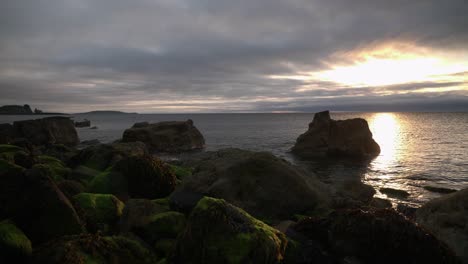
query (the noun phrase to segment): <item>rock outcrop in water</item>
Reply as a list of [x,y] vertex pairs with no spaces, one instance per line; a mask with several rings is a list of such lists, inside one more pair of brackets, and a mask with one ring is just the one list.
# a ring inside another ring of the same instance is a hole
[[74,123],[76,128],[77,127],[81,128],[84,127],[90,127],[91,125],[91,121],[87,119],[82,120],[84,121],[75,121]]
[[203,149],[205,142],[203,135],[200,132],[193,124],[193,120],[188,120],[186,121],[170,121],[151,124],[145,122],[137,123],[131,128],[124,131],[122,141],[125,142],[131,142],[140,141],[145,143],[151,150],[159,152],[172,152],[174,153],[188,151],[196,149]]
[[30,143],[37,146],[55,144],[61,144],[69,146],[75,146],[80,142],[72,120],[67,117],[61,117],[57,116],[55,117],[50,117],[32,120],[16,121],[12,125],[8,124],[0,124],[0,143],[7,144],[19,139],[25,140]]
[[328,111],[316,113],[313,120],[309,125],[308,131],[298,137],[296,143],[292,149],[292,152],[304,158],[331,156],[340,156],[360,158],[365,158],[375,156],[380,153],[380,147],[373,139],[366,120],[359,118],[344,120],[332,120]]
[[312,175],[307,175],[301,170],[284,160],[278,158],[268,152],[255,152],[238,149],[226,149],[213,152],[204,153],[194,160],[187,163],[188,166],[193,167],[194,174],[185,179],[178,192],[192,192],[223,199],[244,209],[254,216],[265,219],[281,219],[297,213],[301,213],[321,207],[327,207],[326,187]]
[[27,114],[33,114],[33,112],[30,107],[30,106],[26,104],[27,105],[22,106],[18,105],[9,105],[1,106],[0,109],[0,114],[8,114],[13,115],[20,114],[18,115]]
[[450,194],[446,195],[428,202],[416,211],[416,221],[421,225],[435,234],[438,238],[447,243],[450,247],[454,249],[457,255],[461,257],[464,263],[468,263],[468,189],[463,189],[463,190]]

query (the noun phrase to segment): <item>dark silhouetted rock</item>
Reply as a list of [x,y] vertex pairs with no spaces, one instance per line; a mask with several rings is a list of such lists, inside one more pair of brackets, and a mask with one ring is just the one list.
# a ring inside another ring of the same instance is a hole
[[379,189],[380,192],[387,195],[387,196],[397,198],[404,199],[411,195],[407,192],[408,191],[402,190],[391,188],[384,187]]
[[408,204],[400,203],[398,203],[396,209],[397,211],[405,216],[409,219],[414,219],[416,212],[418,208]]
[[174,263],[265,263],[280,263],[283,259],[287,241],[283,233],[273,228],[254,218],[241,209],[234,206],[222,200],[207,197],[200,200],[190,216],[187,226],[178,239],[173,257]]
[[428,186],[423,186],[424,189],[428,191],[437,193],[446,194],[453,193],[457,191],[457,190],[442,187],[432,186],[426,185]]
[[430,201],[417,210],[415,220],[421,225],[435,234],[440,239],[447,243],[462,259],[464,263],[468,263],[468,189],[463,189],[463,190],[450,194],[445,195],[439,198]]
[[0,109],[0,114],[9,114],[13,115],[18,114],[33,114],[33,112],[30,107],[30,106],[26,104],[27,105],[22,106],[18,105],[9,105],[1,106]]
[[85,234],[87,235],[70,236],[61,238],[42,245],[34,251],[33,258],[33,263],[44,264],[70,264],[93,263],[109,263],[122,264],[126,263],[139,264],[149,264],[158,263],[157,256],[143,243],[136,239],[120,236],[106,236]]
[[75,121],[74,123],[75,127],[81,128],[84,127],[90,127],[91,125],[91,121],[86,119],[82,120],[84,121]]
[[84,231],[82,224],[76,212],[70,202],[51,179],[40,170],[34,169],[23,171],[11,169],[0,174],[0,214],[0,218],[11,218],[25,233],[30,238],[33,243],[47,241],[56,237],[67,235],[77,234]]
[[139,128],[148,127],[150,125],[149,122],[137,122],[139,123],[135,123],[132,127],[133,128]]
[[337,211],[324,218],[305,218],[291,228],[300,235],[295,236],[304,244],[312,242],[317,243],[324,254],[335,260],[331,263],[349,263],[345,261],[353,259],[355,263],[369,264],[374,263],[409,263],[413,264],[422,263],[460,263],[457,258],[445,244],[401,215],[391,209],[365,210],[351,210]]
[[370,204],[370,206],[381,209],[390,208],[392,208],[392,204],[389,200],[375,197],[376,198],[373,198]]
[[169,204],[167,199],[158,199],[154,200],[144,199],[131,199],[126,202],[122,215],[119,226],[120,231],[124,233],[131,231],[136,228],[138,228],[147,225],[150,221],[152,216],[169,211],[170,211]]
[[71,146],[75,146],[80,142],[72,120],[67,117],[60,117],[49,117],[41,119],[20,121],[15,121],[13,124],[16,133],[16,137],[25,138],[35,145],[60,144]]
[[255,152],[238,149],[225,149],[214,152],[202,153],[192,161],[187,162],[189,166],[194,168],[192,175],[185,178],[180,189],[181,191],[198,193],[209,196],[224,199],[231,203],[244,209],[251,214],[260,219],[287,219],[291,215],[328,206],[328,196],[324,195],[327,188],[312,175],[308,175],[303,171],[286,161],[276,157],[270,153],[264,152]]
[[85,191],[84,188],[83,184],[80,183],[80,182],[73,180],[61,180],[57,185],[58,187],[67,198],[70,199],[74,196]]
[[328,111],[316,113],[313,120],[309,125],[308,131],[298,137],[296,143],[292,149],[292,152],[304,158],[330,156],[342,156],[358,158],[366,158],[376,156],[380,153],[380,147],[373,139],[366,120],[359,118],[344,120],[332,120]]
[[189,214],[193,209],[199,201],[201,199],[204,197],[201,193],[188,190],[184,190],[178,189],[179,190],[175,190],[170,196],[169,199],[171,208],[177,211],[180,211]]
[[192,120],[186,121],[172,121],[162,122],[146,125],[142,125],[142,123],[137,123],[131,128],[124,131],[122,141],[125,142],[131,142],[140,141],[145,143],[152,151],[167,152],[179,152],[188,151],[196,149],[200,149],[204,147],[205,141],[202,135],[194,125]]
[[16,135],[13,125],[12,125],[8,123],[3,123],[5,124],[0,124],[0,144],[9,144],[15,139]]

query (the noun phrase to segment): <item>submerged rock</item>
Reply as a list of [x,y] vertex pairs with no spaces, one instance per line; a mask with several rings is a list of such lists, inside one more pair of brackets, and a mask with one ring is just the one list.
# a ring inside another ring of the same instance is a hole
[[463,259],[463,263],[468,263],[468,189],[463,189],[463,190],[450,194],[446,195],[428,202],[416,211],[416,216],[415,218],[418,223],[432,232],[440,239],[445,242]]
[[12,221],[8,220],[0,221],[0,263],[26,263],[30,257],[32,253],[32,248],[30,240],[26,236]]
[[61,117],[58,116],[54,117],[48,117],[34,120],[16,121],[13,124],[15,131],[15,137],[20,138],[26,138],[30,142],[35,145],[60,144],[70,146],[74,146],[78,144],[79,140],[77,132],[71,119],[67,117]]
[[446,194],[453,193],[457,191],[457,190],[442,187],[432,186],[426,185],[428,186],[423,186],[424,189],[428,191],[437,193]]
[[200,132],[193,124],[193,120],[188,120],[186,121],[168,121],[151,124],[141,123],[137,123],[131,128],[124,131],[122,141],[125,142],[131,142],[140,141],[145,143],[151,150],[161,152],[182,152],[196,149],[200,149],[204,147],[205,141],[202,134]]
[[[370,264],[375,263],[435,263],[460,263],[452,251],[442,242],[401,215],[390,209],[366,210],[351,210],[337,211],[324,218],[305,218],[292,227],[294,231],[301,235],[296,235],[302,244],[315,243],[320,256],[328,256],[329,263],[347,263],[346,260],[354,259],[354,263]],[[303,256],[308,254],[301,253],[297,256]]]
[[387,196],[397,198],[404,199],[411,195],[407,192],[408,191],[402,190],[391,188],[384,187],[379,189],[380,192],[387,195]]
[[238,149],[225,149],[214,152],[203,153],[193,160],[186,162],[193,168],[193,175],[189,176],[184,180],[180,189],[175,192],[197,193],[226,200],[231,203],[244,209],[251,214],[261,219],[278,220],[286,219],[294,214],[327,207],[329,202],[326,194],[326,186],[310,175],[306,175],[303,171],[284,160],[278,158],[268,152],[255,152]]
[[292,149],[292,152],[304,158],[330,156],[342,156],[360,158],[364,158],[376,156],[380,153],[380,147],[373,139],[366,120],[359,118],[344,120],[332,120],[328,111],[316,113],[313,120],[309,125],[308,131],[298,137],[296,143]]
[[91,125],[91,121],[86,119],[82,120],[84,121],[75,121],[74,123],[75,127],[80,127],[78,128],[86,127],[90,127]]
[[175,263],[274,263],[280,263],[283,259],[287,241],[283,233],[273,228],[254,218],[241,209],[234,206],[222,200],[206,197],[199,201],[189,218],[187,226],[183,232],[178,238],[173,259]]
[[85,234],[87,235],[71,236],[65,237],[46,243],[34,251],[33,257],[34,263],[43,264],[73,264],[96,263],[121,263],[150,264],[157,263],[158,259],[156,255],[146,246],[138,240],[120,236],[109,236],[93,235]]

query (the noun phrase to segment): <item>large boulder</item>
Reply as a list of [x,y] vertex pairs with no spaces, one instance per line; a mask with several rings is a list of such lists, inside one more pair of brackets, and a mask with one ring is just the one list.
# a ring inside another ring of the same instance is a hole
[[293,263],[309,263],[310,258],[325,258],[326,260],[319,263],[360,263],[364,264],[379,263],[409,263],[413,264],[420,263],[459,263],[458,259],[447,246],[432,235],[392,209],[376,209],[366,211],[355,209],[337,211],[324,218],[306,218],[291,227],[287,232],[302,244],[302,250],[298,250],[295,255],[297,261],[289,261]]
[[34,251],[32,263],[45,264],[79,264],[92,263],[113,264],[122,263],[149,264],[158,263],[158,257],[143,243],[136,239],[120,236],[111,236],[91,235],[69,236],[54,240],[41,246]]
[[342,156],[360,158],[365,158],[375,156],[380,153],[380,147],[373,139],[366,120],[359,118],[344,120],[332,120],[328,111],[316,113],[313,120],[309,125],[308,131],[298,137],[296,143],[292,149],[292,152],[304,158],[330,156]]
[[62,144],[69,146],[76,146],[79,142],[78,135],[73,122],[70,118],[56,116],[54,117],[50,117],[33,120],[15,121],[13,124],[17,138],[25,138],[35,145]]
[[30,238],[33,243],[40,243],[56,237],[81,233],[85,230],[74,208],[70,202],[58,188],[52,179],[41,170],[35,168],[28,170],[24,170],[17,166],[11,165],[6,169],[2,169],[0,173],[0,219],[5,218],[11,218],[25,233]]
[[187,226],[178,239],[173,259],[174,263],[204,263],[208,264],[213,263],[280,263],[283,258],[287,241],[285,235],[279,231],[254,218],[244,211],[222,200],[206,197],[201,200],[191,213]]
[[468,263],[468,189],[464,189],[455,193],[449,194],[430,201],[416,211],[415,220],[421,225],[435,234],[440,239],[447,243],[456,253],[459,256],[463,259],[463,263]]
[[170,211],[169,203],[167,199],[158,199],[154,200],[144,199],[131,199],[126,202],[119,225],[119,230],[123,233],[129,232],[136,228],[142,227],[148,224],[151,220],[154,215]]
[[180,152],[203,148],[205,143],[204,137],[194,125],[192,120],[185,121],[170,121],[155,123],[154,124],[138,123],[131,128],[124,131],[122,141],[125,142],[131,142],[140,141],[145,143],[151,150],[161,152]]
[[270,153],[264,152],[255,152],[238,149],[225,149],[214,152],[203,153],[193,160],[186,162],[189,167],[193,167],[193,174],[185,178],[180,189],[176,191],[175,196],[179,192],[198,193],[209,196],[224,199],[229,202],[244,209],[255,217],[266,220],[277,220],[286,219],[294,214],[307,212],[328,206],[328,197],[325,192],[326,187],[312,175],[308,174],[286,161],[276,157]]

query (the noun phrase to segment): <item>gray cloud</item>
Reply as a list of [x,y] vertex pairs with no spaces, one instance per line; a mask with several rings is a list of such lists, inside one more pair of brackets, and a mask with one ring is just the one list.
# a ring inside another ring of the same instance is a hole
[[[136,111],[176,111],[171,106],[182,107],[180,111],[225,111],[247,111],[306,110],[319,101],[323,104],[352,110],[361,105],[378,105],[379,100],[408,104],[412,102],[419,103],[434,98],[434,94],[422,93],[407,95],[379,95],[384,90],[404,93],[409,91],[426,88],[442,88],[467,85],[465,81],[449,81],[441,83],[412,83],[381,87],[349,88],[337,83],[313,80],[270,79],[267,75],[286,75],[305,70],[322,70],[329,66],[325,64],[335,52],[352,50],[370,44],[399,39],[410,40],[426,47],[448,51],[467,52],[465,45],[468,39],[468,5],[462,0],[437,1],[416,0],[412,1],[356,0],[288,0],[197,1],[179,0],[137,1],[117,0],[33,0],[16,1],[8,0],[1,3],[0,12],[0,104],[27,102],[53,111],[74,111],[109,108]],[[455,93],[439,92],[431,102],[444,105],[451,102]],[[468,101],[467,90],[457,92],[455,98],[459,101]]]

